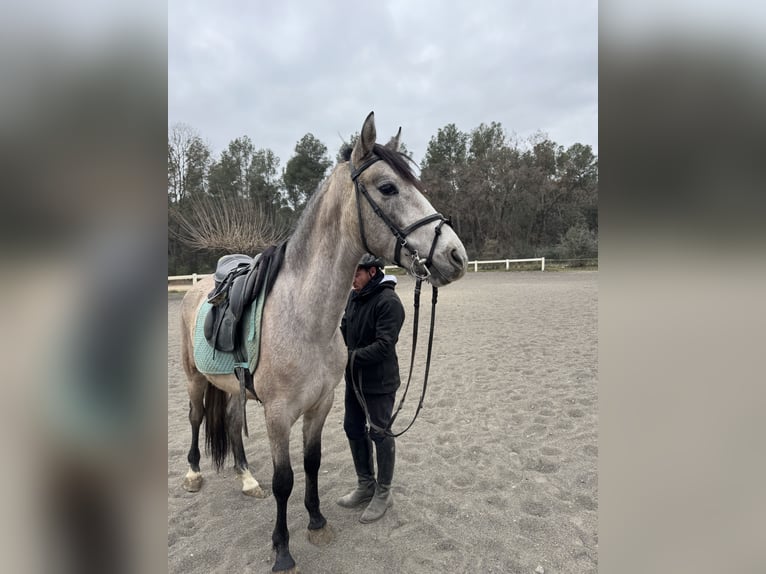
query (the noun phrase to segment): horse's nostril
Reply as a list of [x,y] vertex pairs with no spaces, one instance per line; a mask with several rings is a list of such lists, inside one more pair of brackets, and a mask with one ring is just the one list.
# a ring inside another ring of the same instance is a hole
[[463,257],[462,253],[457,249],[452,249],[450,253],[453,262],[457,267],[462,268],[465,266],[467,259]]

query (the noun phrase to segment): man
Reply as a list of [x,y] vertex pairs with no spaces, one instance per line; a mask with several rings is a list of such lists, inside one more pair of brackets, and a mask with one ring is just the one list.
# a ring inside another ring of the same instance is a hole
[[[350,508],[369,503],[359,521],[367,524],[381,518],[393,503],[391,488],[395,459],[395,438],[386,433],[392,414],[396,392],[400,384],[398,359],[395,348],[405,315],[401,301],[395,291],[396,277],[384,275],[382,261],[368,254],[360,260],[353,279],[352,289],[341,324],[341,330],[349,352],[349,363],[346,369],[346,382],[344,428],[348,439],[358,480],[357,488],[337,501],[340,506]],[[376,481],[373,466],[373,442],[375,446],[378,473]],[[370,429],[368,434],[365,406],[370,420]]]

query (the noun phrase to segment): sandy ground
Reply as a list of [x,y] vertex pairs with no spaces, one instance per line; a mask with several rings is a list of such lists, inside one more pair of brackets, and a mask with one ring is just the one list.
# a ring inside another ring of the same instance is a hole
[[[342,425],[342,384],[336,389],[336,399],[324,430],[319,490],[323,512],[335,531],[335,541],[320,549],[306,540],[307,513],[303,505],[304,481],[299,420],[290,438],[296,485],[288,505],[291,551],[303,573],[461,573],[465,572],[534,573],[596,573],[598,557],[597,510],[598,411],[597,388],[597,272],[498,272],[469,274],[459,282],[440,290],[432,366],[425,406],[413,428],[397,440],[397,464],[394,482],[395,505],[380,522],[362,526],[357,520],[363,510],[346,510],[334,503],[355,484],[353,467]],[[179,361],[178,319],[180,295],[168,295],[168,572],[189,574],[196,573],[269,572],[272,564],[271,537],[276,511],[273,495],[261,500],[243,496],[231,464],[217,476],[205,455],[201,467],[206,479],[201,491],[192,495],[181,488],[190,438],[185,380]],[[271,488],[271,464],[260,405],[248,402],[250,437],[244,441],[252,472],[266,490]],[[398,291],[408,313],[398,347],[404,378],[410,350],[412,322],[412,279],[401,277]],[[417,360],[412,389],[396,427],[407,421],[417,403],[425,360]],[[431,289],[423,289],[419,350],[425,350]]]

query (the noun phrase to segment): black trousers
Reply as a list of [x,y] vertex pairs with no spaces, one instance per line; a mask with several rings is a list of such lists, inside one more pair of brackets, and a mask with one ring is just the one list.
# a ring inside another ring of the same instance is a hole
[[[349,383],[346,383],[345,402],[344,430],[348,438],[352,440],[363,439],[366,435],[366,418],[364,410],[357,397],[356,393]],[[364,394],[364,396],[371,422],[378,427],[387,428],[391,418],[395,401],[396,392],[385,394]],[[369,434],[371,439],[377,443],[385,438],[384,434],[371,428]]]

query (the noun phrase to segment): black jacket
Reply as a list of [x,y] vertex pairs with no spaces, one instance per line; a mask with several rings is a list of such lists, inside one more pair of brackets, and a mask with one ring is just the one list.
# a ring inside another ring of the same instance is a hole
[[[361,373],[362,387],[364,394],[381,394],[395,392],[400,385],[399,366],[395,348],[405,315],[403,305],[394,290],[395,285],[393,281],[378,280],[373,283],[374,279],[359,293],[350,294],[340,328],[349,351],[349,360],[352,351],[356,350],[354,366],[355,382],[359,384]],[[346,382],[350,384],[350,370],[347,364],[346,373]]]

